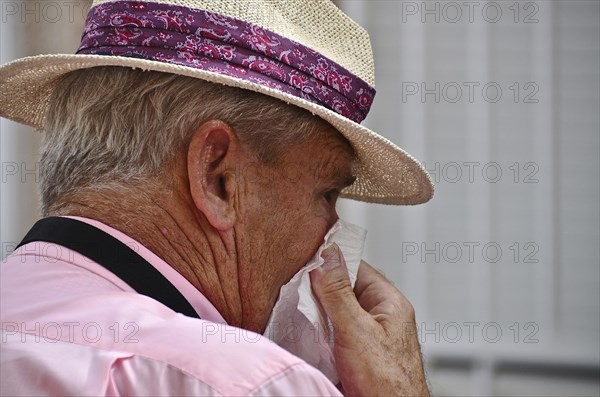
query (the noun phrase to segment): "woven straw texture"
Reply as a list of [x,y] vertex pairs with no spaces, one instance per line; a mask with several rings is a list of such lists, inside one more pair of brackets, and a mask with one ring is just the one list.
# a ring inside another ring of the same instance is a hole
[[[17,60],[0,67],[0,116],[29,125],[42,131],[50,97],[58,79],[68,71],[99,66],[122,66],[178,74],[254,91],[274,97],[308,110],[327,121],[342,133],[350,142],[357,153],[359,162],[356,169],[356,182],[341,193],[343,197],[374,203],[405,205],[425,203],[433,196],[433,187],[430,177],[420,164],[408,154],[388,140],[364,127],[324,107],[294,96],[257,84],[224,75],[188,67],[141,59],[112,56],[80,55],[44,55]],[[373,59],[367,33],[347,17],[328,0],[279,1],[273,0],[234,1],[230,0],[170,0],[172,4],[207,10],[260,24],[267,28],[312,48],[325,55],[372,84],[373,80]],[[264,7],[266,11],[260,13],[253,7]],[[275,16],[259,21],[264,15]],[[95,5],[106,1],[95,1]]]
[[[370,40],[367,32],[343,13],[331,0],[241,0],[200,1],[194,0],[151,0],[155,3],[171,4],[181,6],[200,9],[232,17],[256,24],[315,50],[352,72],[370,85],[375,87],[374,64]],[[95,0],[93,6],[109,2],[114,0]]]

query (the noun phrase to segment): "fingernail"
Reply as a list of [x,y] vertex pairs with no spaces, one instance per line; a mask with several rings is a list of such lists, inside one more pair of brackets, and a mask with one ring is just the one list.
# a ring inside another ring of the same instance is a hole
[[324,260],[324,264],[322,266],[323,270],[331,270],[341,265],[341,261],[340,263],[339,247],[334,243],[321,252],[321,256]]

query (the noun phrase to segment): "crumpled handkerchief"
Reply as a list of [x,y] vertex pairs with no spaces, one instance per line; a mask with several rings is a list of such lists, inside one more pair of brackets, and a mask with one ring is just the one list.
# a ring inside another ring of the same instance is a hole
[[366,229],[338,220],[324,238],[324,242],[317,251],[314,257],[281,288],[279,297],[274,307],[264,335],[288,351],[304,360],[309,364],[317,368],[335,384],[339,382],[333,355],[333,329],[332,325],[311,289],[309,272],[323,264],[322,251],[335,242],[342,252],[348,269],[351,283],[354,287],[363,250],[366,234]]

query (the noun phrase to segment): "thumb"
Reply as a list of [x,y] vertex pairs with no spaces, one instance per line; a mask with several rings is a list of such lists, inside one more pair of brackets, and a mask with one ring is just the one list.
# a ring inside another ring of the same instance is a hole
[[310,272],[310,276],[312,289],[328,316],[334,324],[341,324],[355,321],[358,311],[362,310],[359,304],[352,288],[346,264],[342,253],[337,244],[334,243],[323,251],[321,256],[324,260],[324,264]]

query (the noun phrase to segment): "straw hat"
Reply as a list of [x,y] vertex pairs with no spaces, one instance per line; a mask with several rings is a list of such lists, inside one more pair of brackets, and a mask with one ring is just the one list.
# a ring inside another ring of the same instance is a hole
[[0,66],[0,115],[42,130],[52,92],[60,77],[69,71],[100,66],[121,66],[177,74],[250,90],[277,98],[305,109],[327,121],[348,139],[358,155],[355,183],[342,192],[343,197],[369,202],[392,204],[417,204],[427,202],[434,195],[430,176],[414,158],[388,140],[359,124],[366,117],[375,95],[373,54],[367,32],[341,12],[330,0],[163,0],[143,1],[95,0],[89,12],[78,55],[45,55],[25,58]]

